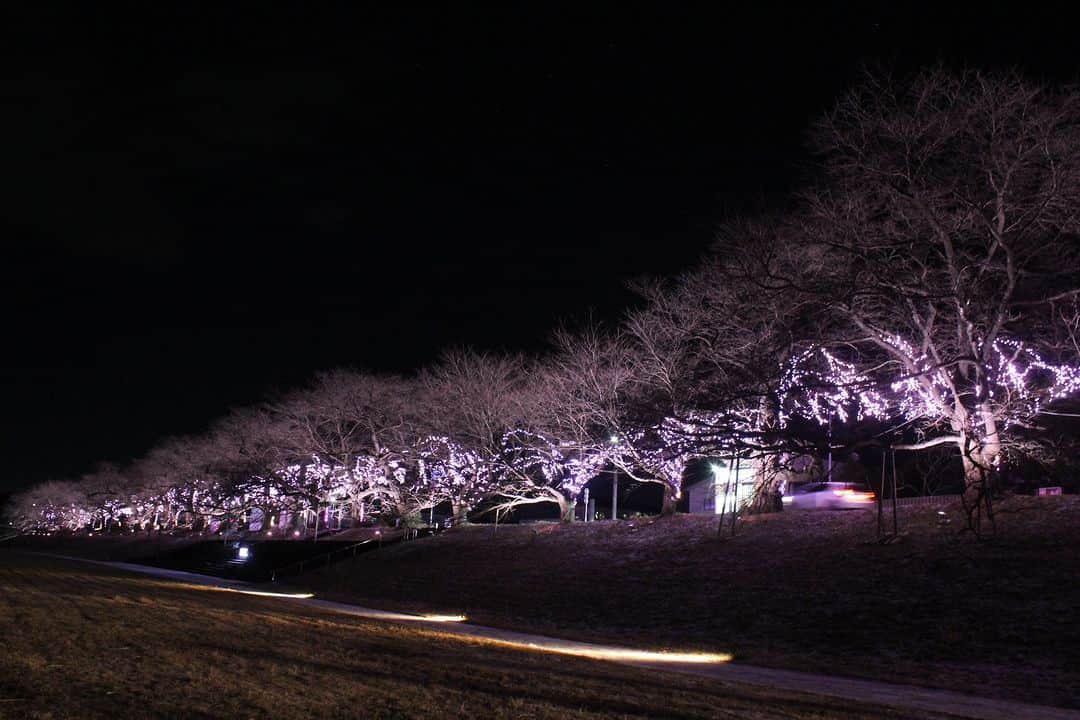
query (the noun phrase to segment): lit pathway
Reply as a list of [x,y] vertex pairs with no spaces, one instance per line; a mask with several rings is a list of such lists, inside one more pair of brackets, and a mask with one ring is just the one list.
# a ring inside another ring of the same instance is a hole
[[729,655],[690,653],[684,654],[647,652],[621,647],[579,642],[468,624],[453,616],[429,616],[383,611],[314,598],[307,594],[273,593],[261,586],[204,575],[129,563],[96,561],[68,556],[50,556],[252,594],[278,597],[364,618],[413,624],[471,637],[480,638],[503,645],[537,651],[576,655],[637,666],[692,674],[730,682],[767,686],[784,690],[837,697],[891,707],[986,720],[1080,720],[1080,711],[979,697],[961,693],[920,687],[728,663]]

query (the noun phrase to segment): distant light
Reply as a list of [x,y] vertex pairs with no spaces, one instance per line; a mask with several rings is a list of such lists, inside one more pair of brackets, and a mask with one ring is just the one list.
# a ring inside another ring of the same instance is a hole
[[297,530],[293,532],[294,536],[298,536],[300,535],[300,531],[298,530]]
[[431,614],[431,615],[422,615],[423,620],[434,622],[463,622],[467,619],[465,615],[447,615]]
[[272,536],[272,531],[267,531],[266,534],[268,536]]
[[793,500],[793,496],[783,496],[782,498],[782,502],[785,503],[791,503]]
[[616,444],[618,443],[620,439],[618,435],[616,434],[612,434],[609,439],[610,444]]
[[249,548],[246,546],[241,546],[238,551],[238,559],[243,560],[247,560],[249,557]]

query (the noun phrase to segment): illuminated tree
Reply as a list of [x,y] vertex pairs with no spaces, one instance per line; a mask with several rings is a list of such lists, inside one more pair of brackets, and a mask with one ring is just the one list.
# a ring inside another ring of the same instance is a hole
[[633,347],[628,337],[618,333],[607,333],[592,325],[577,333],[561,330],[555,334],[556,353],[548,360],[545,381],[547,411],[559,433],[574,449],[573,486],[577,491],[609,463],[637,481],[662,486],[662,514],[672,514],[681,491],[682,472],[686,459],[681,449],[666,446],[658,429],[663,415],[649,404],[649,396],[633,359]]
[[[758,472],[752,509],[767,510],[774,507],[770,500],[780,476],[781,460],[806,442],[783,426],[779,398],[786,360],[801,347],[815,342],[818,325],[813,301],[792,291],[790,283],[773,269],[779,260],[793,257],[799,241],[791,226],[772,221],[731,223],[721,228],[710,254],[698,268],[674,280],[639,284],[638,289],[648,305],[630,314],[626,323],[633,369],[642,397],[638,416],[648,420],[637,432],[653,439],[650,453],[673,468],[684,466],[690,459],[709,457],[740,458],[753,463]],[[804,268],[812,271],[812,265],[803,257]]]
[[14,495],[4,510],[14,526],[23,532],[38,531],[54,532],[64,530],[75,530],[88,525],[91,519],[86,496],[81,483],[62,481],[46,481]]
[[170,437],[161,441],[144,456],[133,463],[128,472],[165,487],[164,500],[168,505],[172,524],[179,524],[182,517],[188,527],[203,527],[212,518],[220,518],[224,513],[225,500],[217,477],[211,468],[220,461],[219,449],[205,436]]
[[393,376],[382,376],[351,370],[340,369],[318,374],[310,387],[291,393],[268,407],[287,429],[279,435],[284,455],[290,458],[288,477],[294,494],[304,497],[309,507],[314,510],[334,500],[345,500],[358,513],[360,504],[381,497],[392,507],[401,510],[396,488],[403,467],[410,462],[409,451],[415,441],[415,419],[418,411],[413,384]]
[[520,393],[525,379],[524,360],[519,356],[488,354],[466,349],[452,349],[444,352],[437,363],[422,374],[421,381],[431,404],[424,409],[431,432],[421,451],[429,472],[436,474],[451,503],[455,523],[464,522],[471,507],[495,490],[499,475],[503,436],[507,429],[519,426],[521,417]]
[[1080,93],[1040,86],[1013,74],[995,75],[934,69],[904,80],[875,75],[843,98],[814,131],[815,146],[824,167],[824,184],[807,193],[806,248],[814,270],[812,276],[791,265],[786,278],[830,312],[829,348],[890,397],[895,414],[918,439],[910,447],[950,444],[958,448],[965,470],[965,500],[974,508],[985,499],[986,477],[1016,445],[1015,427],[1036,426],[1045,403],[1078,390],[1076,347],[1057,342],[1068,329],[1062,327],[1080,287]]

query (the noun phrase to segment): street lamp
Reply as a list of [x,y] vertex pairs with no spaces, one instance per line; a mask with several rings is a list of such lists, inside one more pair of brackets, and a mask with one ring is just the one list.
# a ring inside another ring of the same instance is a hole
[[[617,468],[613,464],[612,473],[612,521],[617,520],[618,486]],[[609,438],[609,442],[613,445],[618,445],[620,438],[616,433],[612,433]]]

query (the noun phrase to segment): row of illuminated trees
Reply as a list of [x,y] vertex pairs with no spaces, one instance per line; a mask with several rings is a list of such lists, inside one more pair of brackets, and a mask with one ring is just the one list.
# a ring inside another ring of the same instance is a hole
[[128,523],[170,525],[236,517],[256,509],[268,514],[315,512],[328,506],[410,520],[425,509],[448,503],[458,519],[485,498],[496,512],[524,503],[556,502],[565,518],[584,483],[608,466],[664,487],[664,510],[672,510],[687,462],[704,457],[743,457],[758,470],[753,505],[765,509],[791,458],[823,452],[838,442],[912,449],[950,448],[962,467],[965,503],[981,513],[1000,467],[1020,457],[1047,460],[1046,417],[1080,392],[1080,92],[1035,84],[1020,76],[934,68],[903,79],[872,72],[812,128],[817,171],[781,214],[722,225],[712,249],[698,267],[680,277],[641,282],[636,288],[646,301],[617,327],[559,330],[550,353],[534,358],[453,350],[413,377],[397,377],[344,369],[319,374],[309,386],[223,418],[201,436],[169,439],[123,468],[105,467],[79,481],[40,485],[16,498],[10,511],[23,526],[72,527],[128,516]]

